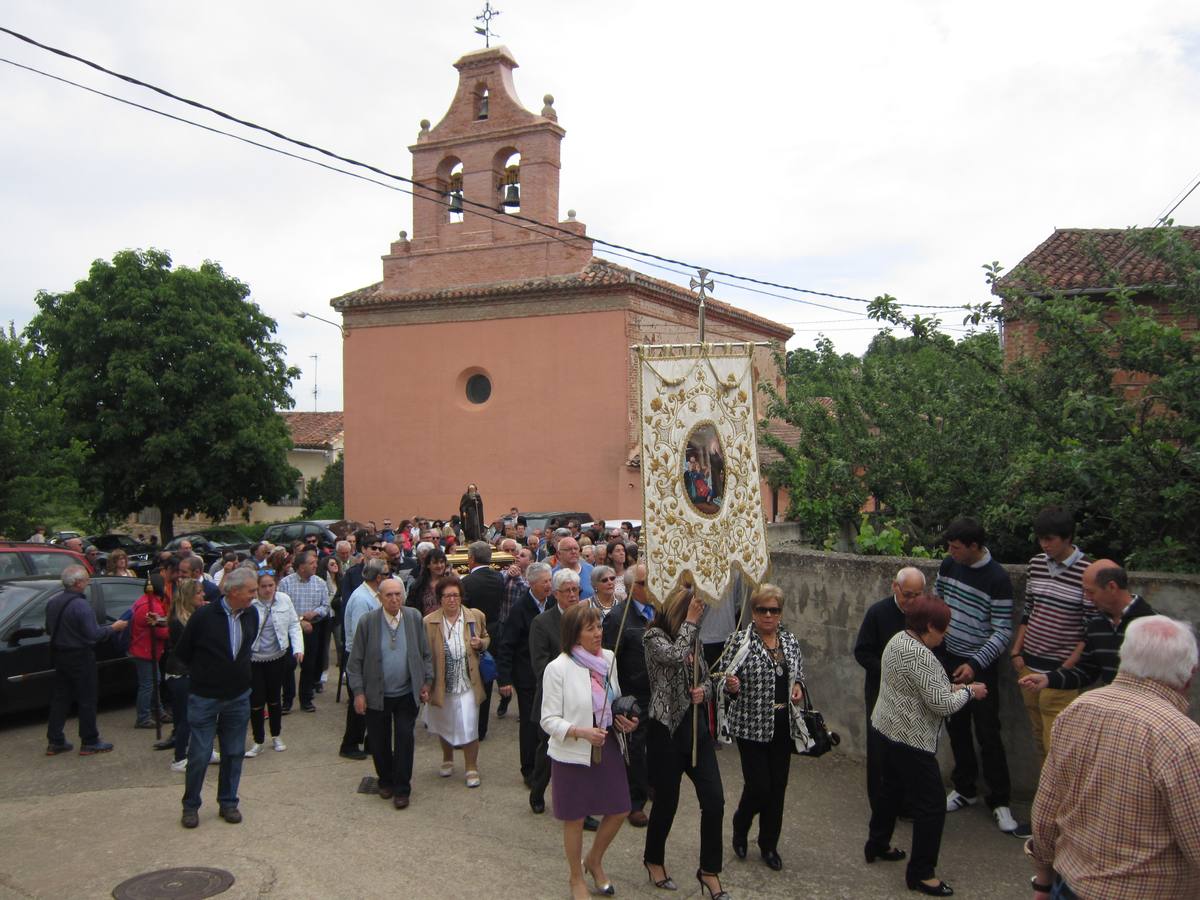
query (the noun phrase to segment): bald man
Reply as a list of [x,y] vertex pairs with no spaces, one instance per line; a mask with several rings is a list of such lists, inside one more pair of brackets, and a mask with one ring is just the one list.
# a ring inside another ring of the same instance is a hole
[[1047,687],[1059,690],[1082,689],[1098,680],[1105,685],[1110,684],[1116,675],[1120,659],[1120,651],[1129,623],[1138,618],[1156,614],[1141,596],[1128,591],[1128,577],[1124,568],[1112,560],[1103,559],[1090,564],[1082,575],[1083,596],[1095,607],[1099,614],[1090,618],[1085,626],[1084,649],[1075,667],[1061,667],[1047,674],[1036,673],[1023,676],[1018,683],[1026,690],[1039,691]]
[[877,734],[871,724],[871,714],[880,690],[881,660],[884,649],[893,636],[905,628],[905,605],[926,591],[926,577],[922,571],[914,567],[904,567],[898,571],[891,585],[891,593],[869,607],[859,630],[854,649],[854,657],[866,671],[864,687],[866,719],[867,753],[867,781],[868,797],[873,811],[882,791],[882,775]]

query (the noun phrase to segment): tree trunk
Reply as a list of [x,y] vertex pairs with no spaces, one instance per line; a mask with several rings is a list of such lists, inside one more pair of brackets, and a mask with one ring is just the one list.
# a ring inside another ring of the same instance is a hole
[[160,519],[160,536],[161,546],[165,547],[173,539],[174,535],[173,521],[174,517],[174,510],[168,509],[164,507],[159,507]]

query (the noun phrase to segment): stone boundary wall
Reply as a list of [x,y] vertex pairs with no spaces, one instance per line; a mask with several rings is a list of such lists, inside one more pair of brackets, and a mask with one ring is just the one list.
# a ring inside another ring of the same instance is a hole
[[[772,543],[770,581],[781,586],[785,595],[785,624],[801,642],[807,676],[815,701],[831,728],[842,736],[839,752],[865,756],[864,671],[853,658],[853,645],[868,605],[889,594],[891,581],[900,567],[911,564],[922,569],[932,585],[940,561],[830,553]],[[1030,798],[1036,789],[1038,763],[1026,715],[1010,664],[1004,659],[1000,670],[1002,727],[1015,798]],[[1157,612],[1200,624],[1200,576],[1141,572],[1130,572],[1130,590],[1143,596]],[[1013,580],[1018,615],[1024,598],[1025,566],[1005,566]],[[1191,716],[1200,722],[1200,686],[1193,684]],[[949,743],[944,734],[938,749],[948,776],[950,760]]]

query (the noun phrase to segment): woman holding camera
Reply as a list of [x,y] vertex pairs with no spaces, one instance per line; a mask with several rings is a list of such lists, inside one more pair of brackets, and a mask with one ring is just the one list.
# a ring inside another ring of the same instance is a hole
[[[678,587],[668,598],[643,636],[651,694],[647,735],[647,758],[654,799],[645,841],[644,864],[655,886],[669,891],[677,888],[665,871],[665,845],[677,809],[681,779],[685,773],[692,780],[700,807],[700,868],[695,873],[704,893],[714,900],[733,900],[722,888],[719,876],[722,866],[721,833],[725,796],[704,705],[713,695],[708,668],[698,641],[699,626],[706,605],[691,589]],[[693,765],[693,730],[695,734],[696,761]]]
[[732,848],[739,859],[746,859],[749,830],[755,816],[759,816],[758,844],[763,861],[775,872],[783,867],[778,851],[791,754],[799,729],[794,730],[790,705],[803,701],[803,676],[802,659],[797,638],[781,626],[783,593],[776,585],[764,584],[750,597],[752,625],[731,634],[722,653],[726,693],[732,697],[726,715],[727,731],[736,738],[745,785],[733,820]]
[[951,896],[954,890],[934,876],[946,811],[942,781],[936,755],[938,738],[945,719],[973,700],[983,699],[988,691],[984,684],[952,685],[932,650],[942,643],[950,621],[950,610],[942,599],[925,593],[905,605],[905,629],[890,639],[882,654],[880,693],[870,720],[880,738],[883,791],[870,819],[869,836],[863,851],[867,863],[905,859],[905,851],[889,846],[899,809],[907,808],[913,818],[912,855],[906,868],[907,888],[932,896]]
[[434,676],[430,697],[425,707],[425,725],[440,739],[443,759],[438,775],[448,779],[454,772],[453,753],[455,748],[461,748],[464,754],[466,787],[473,788],[481,786],[478,768],[479,733],[479,707],[485,695],[480,673],[480,654],[486,650],[491,640],[486,628],[486,618],[481,610],[462,607],[462,588],[460,579],[452,573],[436,580],[435,592],[441,607],[423,618],[432,655]]
[[[598,894],[616,894],[603,869],[603,857],[631,808],[624,761],[611,725],[624,734],[636,729],[637,720],[613,713],[613,702],[621,695],[612,652],[602,649],[602,622],[598,609],[579,602],[563,613],[560,633],[562,653],[548,664],[543,675],[541,727],[549,735],[548,754],[550,758],[554,816],[562,821],[571,892],[576,899],[590,896],[583,874],[590,874]],[[582,835],[584,818],[589,815],[603,816],[587,858],[583,858]]]

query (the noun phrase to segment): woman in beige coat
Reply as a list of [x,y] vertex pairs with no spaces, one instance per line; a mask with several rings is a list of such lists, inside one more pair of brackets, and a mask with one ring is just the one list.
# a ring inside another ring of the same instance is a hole
[[463,750],[466,769],[466,786],[473,788],[481,785],[477,765],[479,741],[478,734],[479,706],[485,697],[480,671],[480,656],[490,644],[484,614],[478,610],[463,607],[461,581],[455,574],[443,576],[436,584],[435,593],[440,607],[423,618],[433,656],[434,680],[430,698],[425,708],[425,722],[429,730],[438,736],[442,744],[443,761],[438,774],[449,778],[454,772],[453,752],[456,747]]

